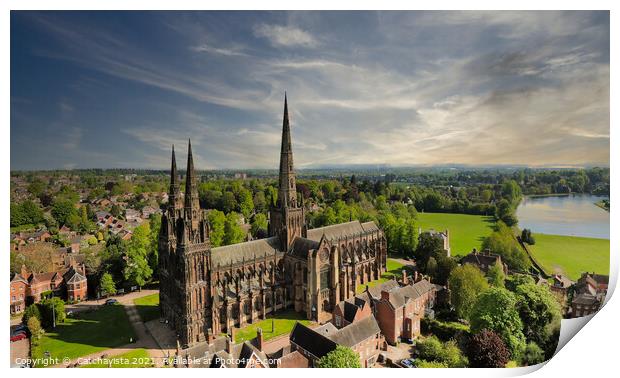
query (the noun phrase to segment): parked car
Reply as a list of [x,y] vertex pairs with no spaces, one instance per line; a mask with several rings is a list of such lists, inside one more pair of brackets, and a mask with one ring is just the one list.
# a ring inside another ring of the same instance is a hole
[[25,332],[21,332],[11,336],[10,339],[11,342],[14,342],[28,338]]
[[24,333],[28,336],[30,336],[30,332],[29,329],[25,326],[24,325],[20,325],[11,331],[11,336],[15,335],[19,333]]
[[110,299],[109,299],[105,301],[105,305],[112,305],[118,303],[118,300],[112,298]]
[[406,368],[416,368],[415,361],[415,359],[410,358],[408,359],[404,359],[400,361],[400,365]]

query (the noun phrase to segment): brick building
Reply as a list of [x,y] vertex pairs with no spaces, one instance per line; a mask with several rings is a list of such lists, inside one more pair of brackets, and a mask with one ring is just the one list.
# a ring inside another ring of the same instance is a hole
[[10,288],[10,313],[13,314],[21,313],[25,309],[26,299],[28,287],[28,281],[22,277],[22,275],[18,273],[14,273],[11,275]]
[[471,253],[465,256],[461,260],[461,265],[470,264],[478,267],[480,270],[486,274],[491,266],[496,265],[501,266],[505,275],[509,274],[507,265],[503,262],[501,256],[497,254],[492,253],[487,249],[482,252],[478,252],[475,248]]

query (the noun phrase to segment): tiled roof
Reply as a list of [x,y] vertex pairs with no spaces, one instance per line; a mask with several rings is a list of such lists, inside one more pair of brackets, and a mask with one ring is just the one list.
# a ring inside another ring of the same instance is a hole
[[313,355],[317,358],[320,358],[337,348],[337,344],[328,338],[318,333],[306,326],[298,322],[297,321],[290,335],[290,341],[296,344]]
[[309,362],[307,358],[303,355],[297,351],[293,352],[285,355],[280,358],[280,363],[278,367],[281,368],[309,368]]
[[372,315],[361,320],[344,327],[328,337],[333,341],[340,345],[348,347],[352,347],[369,338],[373,337],[380,332],[380,329],[375,318]]
[[271,237],[269,238],[261,239],[225,246],[214,248],[211,251],[211,258],[214,265],[220,264],[222,266],[228,265],[232,262],[234,264],[243,260],[247,261],[251,261],[254,257],[258,258],[275,255],[278,248],[278,237]]

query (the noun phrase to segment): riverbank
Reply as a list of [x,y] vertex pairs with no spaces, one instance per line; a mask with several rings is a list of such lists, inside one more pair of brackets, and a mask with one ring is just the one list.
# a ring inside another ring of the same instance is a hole
[[602,200],[600,201],[594,203],[594,204],[599,207],[607,211],[608,213],[610,210],[610,201],[608,200]]

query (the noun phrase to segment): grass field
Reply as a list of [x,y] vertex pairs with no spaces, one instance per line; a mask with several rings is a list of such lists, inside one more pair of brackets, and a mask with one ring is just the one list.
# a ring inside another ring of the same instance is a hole
[[147,322],[153,320],[158,319],[160,314],[159,307],[159,293],[146,296],[135,299],[133,302],[136,306],[138,312],[143,322]]
[[493,231],[494,220],[492,217],[472,215],[443,213],[418,213],[418,219],[417,224],[424,231],[431,229],[438,231],[442,231],[449,230],[451,252],[453,256],[462,256],[471,252],[473,248],[480,249],[483,239]]
[[538,234],[533,234],[536,242],[530,249],[536,259],[544,268],[549,273],[561,273],[566,275],[573,280],[579,279],[581,273],[586,271],[609,275],[610,258],[610,241],[606,239],[602,239],[556,235]]
[[392,259],[387,260],[386,272],[377,280],[372,281],[367,283],[363,285],[358,285],[356,288],[356,293],[360,293],[364,291],[366,286],[373,287],[377,285],[387,281],[393,278],[397,278],[402,276],[402,269],[404,265]]
[[109,362],[105,361],[82,365],[81,368],[141,368],[154,367],[152,360],[145,349],[136,349],[129,352],[113,356],[108,357]]
[[[269,318],[256,322],[236,331],[234,343],[239,343],[254,339],[257,334],[257,328],[261,328],[263,332],[264,341],[268,340],[281,335],[290,333],[297,321],[305,325],[311,324],[311,321],[306,320],[304,315],[291,310],[289,310],[284,312],[273,314],[273,316],[269,315]],[[272,319],[274,328],[272,331]]]
[[32,358],[44,358],[45,351],[49,351],[51,358],[57,358],[61,360],[66,357],[72,359],[129,343],[130,338],[137,339],[124,309],[120,304],[111,306],[102,306],[98,310],[87,313],[78,313],[79,318],[67,318],[64,323],[58,324],[55,330],[47,330],[40,340],[38,345],[32,349]]

